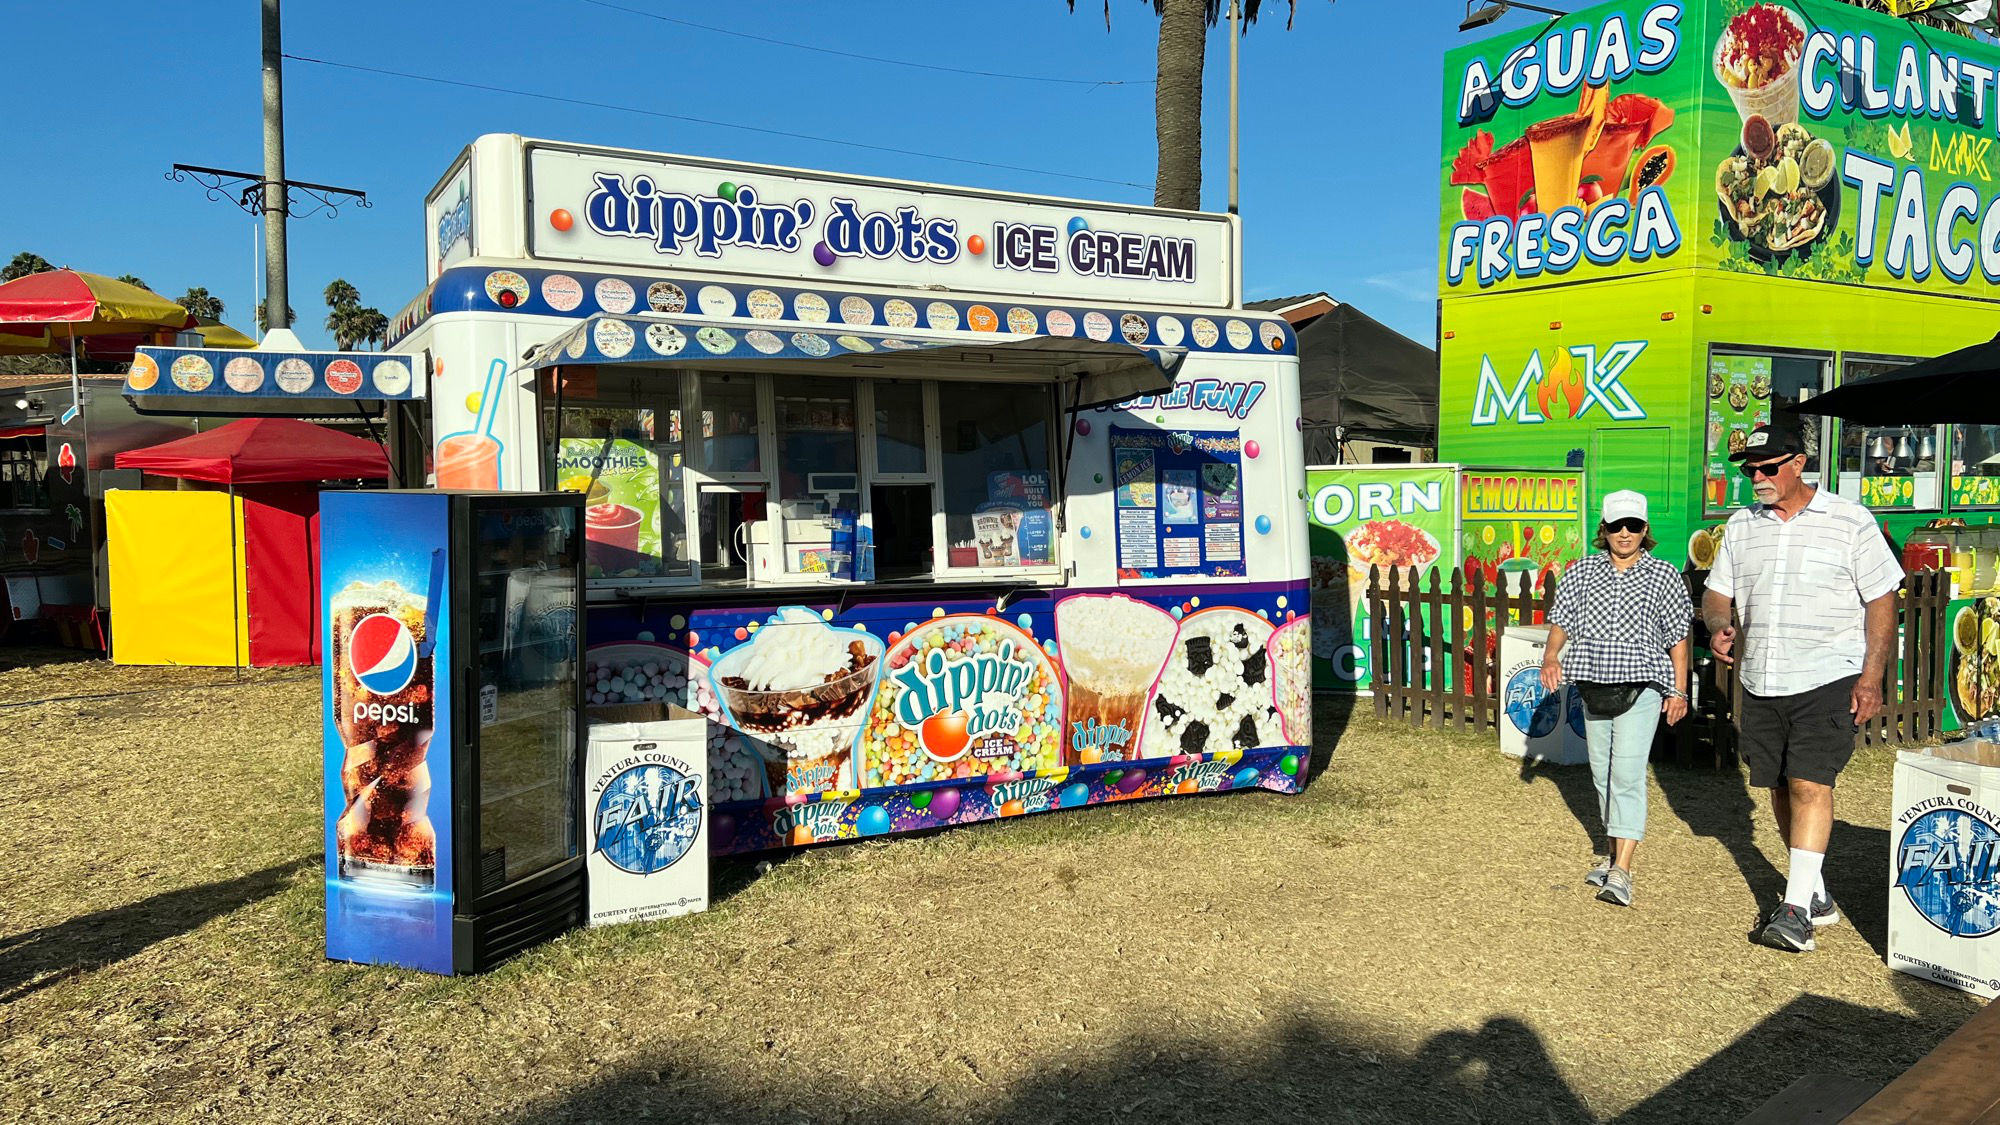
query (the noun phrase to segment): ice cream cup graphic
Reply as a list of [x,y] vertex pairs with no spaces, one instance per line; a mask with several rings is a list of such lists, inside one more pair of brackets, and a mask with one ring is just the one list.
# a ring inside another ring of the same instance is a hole
[[1146,702],[1170,655],[1180,624],[1165,610],[1123,595],[1078,595],[1061,600],[1055,610],[1057,633],[1069,690],[1064,762],[1073,765],[1136,758],[1146,717]]
[[[1739,85],[1725,57],[1738,45],[1733,33],[1726,29],[1716,44],[1713,63],[1716,77],[1728,93],[1741,118],[1746,121],[1753,115],[1764,116],[1773,128],[1799,120],[1800,97],[1797,59],[1777,59],[1763,84],[1747,88]],[[1791,23],[1803,41],[1806,31],[1797,14],[1776,4],[1762,4],[1757,7],[1771,9]]]
[[809,608],[786,606],[761,627],[751,640],[721,655],[710,671],[714,692],[732,726],[786,751],[787,789],[793,794],[809,794],[856,787],[855,745],[868,718],[866,706],[872,695],[885,646],[879,638],[860,630],[835,628]]

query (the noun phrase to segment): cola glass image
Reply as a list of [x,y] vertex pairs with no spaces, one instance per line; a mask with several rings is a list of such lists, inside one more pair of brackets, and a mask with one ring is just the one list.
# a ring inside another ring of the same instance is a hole
[[336,825],[339,877],[398,886],[429,889],[436,876],[436,831],[425,813],[431,786],[426,756],[433,729],[434,682],[426,598],[389,581],[377,583],[351,583],[330,602],[335,723],[346,750],[341,775],[346,807]]

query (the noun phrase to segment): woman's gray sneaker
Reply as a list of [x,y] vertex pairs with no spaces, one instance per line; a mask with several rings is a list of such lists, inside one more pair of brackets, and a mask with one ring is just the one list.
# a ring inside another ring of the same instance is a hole
[[1612,867],[1611,859],[1607,856],[1600,857],[1596,865],[1586,876],[1585,882],[1592,887],[1602,887],[1605,883],[1607,875]]
[[1627,869],[1613,866],[1607,873],[1603,888],[1596,897],[1601,901],[1621,906],[1630,906],[1632,899],[1632,877]]

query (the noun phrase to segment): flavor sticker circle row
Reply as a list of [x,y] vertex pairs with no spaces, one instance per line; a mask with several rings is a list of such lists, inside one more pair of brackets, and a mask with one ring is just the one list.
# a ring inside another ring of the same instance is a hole
[[[413,379],[411,369],[402,358],[386,358],[373,362],[371,369],[364,372],[361,361],[343,358],[326,363],[323,373],[315,372],[312,362],[294,356],[278,360],[267,369],[265,358],[249,355],[235,355],[223,362],[221,376],[224,386],[235,393],[249,395],[264,392],[268,383],[287,395],[306,395],[323,379],[326,390],[336,395],[355,395],[370,383],[378,396],[395,398],[409,394]],[[172,384],[184,393],[204,394],[215,383],[215,362],[205,353],[185,353],[173,359],[167,373]],[[126,386],[134,392],[145,392],[157,386],[161,373],[158,363],[150,354],[137,353],[126,375]]]
[[[514,270],[493,270],[485,275],[482,288],[489,302],[505,310],[524,309],[536,295],[550,312],[625,315],[635,311],[876,328],[921,328],[1027,336],[1034,335],[1216,350],[1283,352],[1289,344],[1288,329],[1280,323],[1239,318],[1051,308],[854,294],[831,297],[812,291],[710,284],[685,286],[672,280],[636,284],[615,276],[588,282],[568,274],[551,273],[536,282]],[[596,308],[585,309],[586,297]]]

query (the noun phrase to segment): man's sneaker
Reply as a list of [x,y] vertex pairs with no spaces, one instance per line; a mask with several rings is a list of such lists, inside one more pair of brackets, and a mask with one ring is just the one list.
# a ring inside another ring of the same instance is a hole
[[1620,906],[1630,906],[1632,899],[1632,879],[1628,869],[1613,866],[1608,872],[1601,890],[1597,896],[1598,900]]
[[1842,919],[1836,905],[1829,896],[1816,895],[1812,897],[1809,914],[1814,929],[1835,925]]
[[1591,887],[1604,887],[1608,873],[1613,866],[1609,856],[1599,857],[1598,862],[1586,876],[1585,881]]
[[1809,914],[1794,904],[1780,903],[1760,926],[1753,936],[1761,944],[1787,952],[1809,952],[1815,949],[1812,924]]

